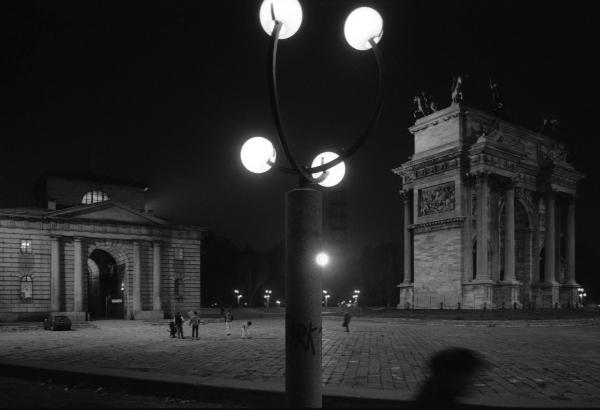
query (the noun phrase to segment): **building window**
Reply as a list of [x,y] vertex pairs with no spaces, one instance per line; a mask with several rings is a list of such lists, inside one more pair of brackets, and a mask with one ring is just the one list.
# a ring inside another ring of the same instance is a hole
[[25,300],[29,300],[32,298],[33,286],[33,281],[31,277],[32,276],[26,275],[21,278],[21,291],[20,293],[21,299]]
[[31,240],[27,239],[25,240],[21,240],[21,243],[20,250],[22,254],[30,254],[32,253]]
[[178,260],[183,260],[184,258],[183,248],[176,248],[175,253],[175,259]]
[[105,201],[107,201],[110,199],[106,193],[102,191],[98,190],[88,192],[83,196],[82,200],[82,204],[86,204],[87,205]]

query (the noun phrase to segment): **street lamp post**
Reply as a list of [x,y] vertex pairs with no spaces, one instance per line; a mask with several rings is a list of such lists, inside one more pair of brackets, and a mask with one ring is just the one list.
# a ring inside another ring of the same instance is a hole
[[243,146],[241,152],[242,163],[250,172],[263,173],[273,168],[283,172],[295,175],[299,178],[299,187],[287,192],[285,203],[285,289],[286,311],[285,327],[286,341],[286,400],[288,407],[322,407],[321,364],[322,325],[321,318],[321,269],[314,261],[321,244],[322,222],[322,193],[314,187],[315,183],[325,187],[335,186],[343,179],[345,172],[345,161],[358,151],[372,133],[383,107],[383,60],[377,45],[383,35],[383,22],[380,15],[373,9],[366,7],[357,8],[347,18],[344,27],[344,33],[349,45],[358,50],[373,50],[378,69],[378,91],[376,107],[368,124],[351,145],[336,152],[327,152],[317,155],[310,167],[299,165],[289,147],[280,112],[276,65],[277,51],[279,41],[290,37],[299,29],[302,21],[302,8],[297,0],[263,0],[259,13],[261,25],[271,39],[269,54],[269,86],[271,106],[280,145],[290,167],[276,165],[276,152],[271,142],[263,137],[251,137]]
[[266,300],[266,306],[267,308],[270,307],[270,298],[272,291],[270,290],[265,290],[265,294],[264,297]]
[[353,297],[354,301],[354,305],[357,306],[358,306],[358,299],[360,294],[360,290],[354,290],[354,293],[352,297]]
[[323,290],[324,304],[326,309],[328,306],[328,300],[331,295],[329,294],[327,290]]

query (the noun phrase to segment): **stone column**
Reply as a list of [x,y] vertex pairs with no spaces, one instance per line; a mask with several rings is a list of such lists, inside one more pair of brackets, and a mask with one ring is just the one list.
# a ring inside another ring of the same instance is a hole
[[153,244],[153,310],[158,311],[162,310],[161,293],[161,245],[159,241],[154,241]]
[[489,210],[488,206],[489,196],[489,174],[482,172],[477,175],[477,246],[476,250],[477,260],[476,269],[477,267],[476,280],[480,281],[490,281],[490,273],[488,269],[488,247],[489,233],[488,228]]
[[568,203],[566,227],[566,250],[567,270],[565,283],[571,285],[577,285],[575,275],[575,202],[574,198],[570,198]]
[[133,314],[135,315],[142,310],[141,297],[141,254],[139,242],[135,241],[133,243]]
[[74,312],[83,312],[83,271],[82,248],[82,239],[78,237],[73,238],[74,266],[74,277],[73,281],[74,291]]
[[60,271],[59,239],[57,236],[52,236],[51,239],[51,312],[61,312],[61,294]]
[[510,185],[506,191],[505,202],[505,239],[504,248],[505,252],[504,257],[504,282],[513,282],[516,280],[515,273],[515,203],[514,205],[515,197],[515,193],[514,186]]
[[545,202],[546,200],[545,231],[545,248],[544,253],[545,257],[544,272],[544,284],[556,284],[556,226],[555,203],[554,193],[551,191],[546,194]]
[[412,242],[411,233],[409,227],[412,221],[411,212],[411,198],[410,191],[406,190],[401,191],[401,196],[404,206],[404,224],[403,229],[404,251],[404,278],[403,283],[408,284],[413,282],[412,271]]

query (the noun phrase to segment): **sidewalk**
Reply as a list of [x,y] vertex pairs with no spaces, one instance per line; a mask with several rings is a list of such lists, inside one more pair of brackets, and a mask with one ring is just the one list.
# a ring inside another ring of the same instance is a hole
[[[323,376],[325,405],[345,407],[388,406],[402,407],[409,402],[426,376],[425,361],[432,353],[450,346],[461,346],[480,351],[490,362],[490,370],[476,381],[467,403],[507,407],[549,408],[554,407],[578,408],[600,407],[600,326],[594,321],[580,321],[573,324],[563,321],[534,327],[523,321],[499,323],[460,323],[445,321],[402,320],[391,318],[362,318],[351,321],[351,333],[344,332],[337,318],[323,318]],[[234,398],[263,407],[267,405],[281,406],[283,402],[284,354],[282,318],[253,319],[252,339],[243,341],[237,333],[226,337],[222,323],[209,323],[200,327],[200,340],[169,338],[166,326],[134,321],[95,321],[94,325],[69,332],[54,332],[39,330],[0,332],[0,359],[4,371],[32,372],[31,367],[65,375],[76,373],[87,377],[139,385],[152,391],[181,389],[189,394],[201,394],[203,399]],[[189,336],[190,327],[184,329]]]

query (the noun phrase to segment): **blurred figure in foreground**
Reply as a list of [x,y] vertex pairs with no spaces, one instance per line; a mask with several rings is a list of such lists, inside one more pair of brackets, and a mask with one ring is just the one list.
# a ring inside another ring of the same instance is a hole
[[488,366],[482,356],[476,352],[465,348],[453,347],[438,352],[431,357],[428,364],[430,377],[425,381],[415,399],[415,408],[431,410],[438,409],[462,409],[459,400],[468,390],[476,374]]

